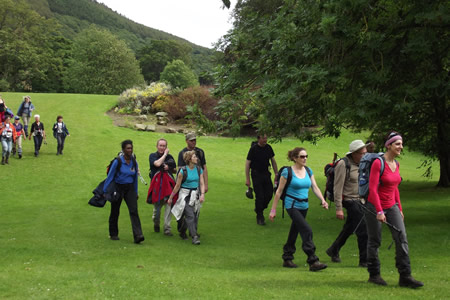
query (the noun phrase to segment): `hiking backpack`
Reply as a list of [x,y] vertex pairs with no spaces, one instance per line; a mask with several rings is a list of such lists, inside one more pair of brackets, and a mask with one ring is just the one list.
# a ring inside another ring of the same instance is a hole
[[[286,183],[283,190],[281,195],[280,198],[282,201],[282,218],[284,218],[285,198],[287,193],[287,189],[292,180],[292,175],[293,171],[291,166],[282,166],[278,171],[278,175],[276,175],[274,180],[276,183],[274,187],[274,193],[276,193],[282,173],[285,168],[288,172],[288,176],[286,180]],[[305,166],[306,171],[308,174],[310,178],[312,175],[311,169],[309,167]]]
[[[183,176],[182,183],[184,183],[186,181],[187,177],[187,167],[185,166],[181,166],[178,171],[177,174],[177,178],[178,176],[178,172],[179,174],[182,169],[183,171]],[[200,185],[201,168],[197,165],[194,166],[196,167],[198,174],[199,179],[199,183]]]
[[[379,184],[382,184],[381,177],[384,171],[385,167],[384,161],[385,161],[384,155],[383,151],[378,153],[366,153],[362,158],[359,165],[358,188],[359,196],[367,199],[369,192],[369,185],[370,173],[372,165],[375,160],[379,159],[381,164],[380,173],[380,179]],[[400,164],[395,160],[397,168]]]
[[348,178],[350,171],[350,166],[349,161],[347,157],[342,157],[344,158],[337,159],[338,156],[337,153],[334,153],[333,159],[332,163],[325,165],[324,170],[324,174],[326,177],[326,185],[325,190],[323,195],[325,200],[330,200],[330,203],[335,201],[334,200],[334,185],[335,173],[335,169],[338,163],[342,160],[344,161],[346,169],[346,178]]
[[[119,152],[117,156],[111,160],[106,169],[106,173],[108,176],[111,167],[114,161],[117,159],[118,163],[117,167],[116,168],[116,175],[119,170],[120,170],[122,162],[120,158],[120,157],[124,155],[122,151],[120,152]],[[134,166],[136,166],[136,157],[134,153],[133,152],[131,161],[133,162]]]

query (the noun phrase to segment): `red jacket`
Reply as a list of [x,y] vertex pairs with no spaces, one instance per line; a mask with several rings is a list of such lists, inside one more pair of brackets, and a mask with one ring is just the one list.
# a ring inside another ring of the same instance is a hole
[[[147,203],[152,204],[156,203],[160,201],[166,202],[172,192],[174,187],[176,183],[172,177],[166,172],[158,172],[153,176],[148,192]],[[173,204],[175,204],[178,198],[178,194],[173,197]]]

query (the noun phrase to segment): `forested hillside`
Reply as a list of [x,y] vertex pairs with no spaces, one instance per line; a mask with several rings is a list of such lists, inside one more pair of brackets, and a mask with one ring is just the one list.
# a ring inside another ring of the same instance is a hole
[[[117,57],[126,57],[134,67],[126,77],[135,79],[130,81],[118,83],[119,85],[138,84],[143,82],[141,74],[148,83],[159,80],[159,75],[167,64],[174,60],[182,60],[196,75],[201,83],[211,83],[214,54],[214,50],[195,45],[183,39],[162,31],[150,28],[132,21],[94,0],[0,0],[0,91],[68,92],[113,93],[121,92],[111,88],[112,83],[108,86],[100,86],[94,90],[85,83],[92,83],[92,79],[87,77],[75,83],[71,74],[75,71],[87,74],[89,69],[98,69],[98,59],[103,58],[103,67],[108,70],[121,72]],[[96,43],[89,44],[83,57],[77,57],[78,53],[72,52],[89,36],[94,36],[106,30],[112,34],[111,43],[103,39],[103,45]],[[120,55],[106,54],[107,47],[111,50],[112,44],[119,47],[115,49],[122,49]],[[109,82],[112,78],[102,78],[103,83]],[[105,61],[112,66],[104,65]]]

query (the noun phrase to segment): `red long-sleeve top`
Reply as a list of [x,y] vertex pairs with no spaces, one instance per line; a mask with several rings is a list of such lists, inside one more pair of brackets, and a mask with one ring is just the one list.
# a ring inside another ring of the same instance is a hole
[[369,192],[368,201],[373,204],[377,212],[380,212],[391,207],[397,203],[401,212],[402,209],[398,187],[401,181],[401,177],[399,171],[399,165],[400,164],[396,163],[396,169],[393,173],[385,160],[384,163],[385,165],[383,173],[381,177],[381,184],[380,181],[380,175],[381,163],[378,159],[373,162],[370,173],[369,184]]

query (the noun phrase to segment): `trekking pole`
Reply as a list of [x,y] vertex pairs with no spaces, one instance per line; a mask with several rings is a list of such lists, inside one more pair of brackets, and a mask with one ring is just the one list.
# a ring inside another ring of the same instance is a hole
[[146,185],[147,185],[147,183],[141,174],[139,174],[139,178],[142,183]]
[[[399,229],[394,225],[386,221],[384,223],[388,226],[396,231],[400,234],[401,232],[401,230]],[[374,216],[375,216],[376,218],[377,214],[371,210],[361,203],[360,204],[363,208]],[[394,240],[393,239],[390,245],[389,245],[387,249],[390,250],[394,242]]]

